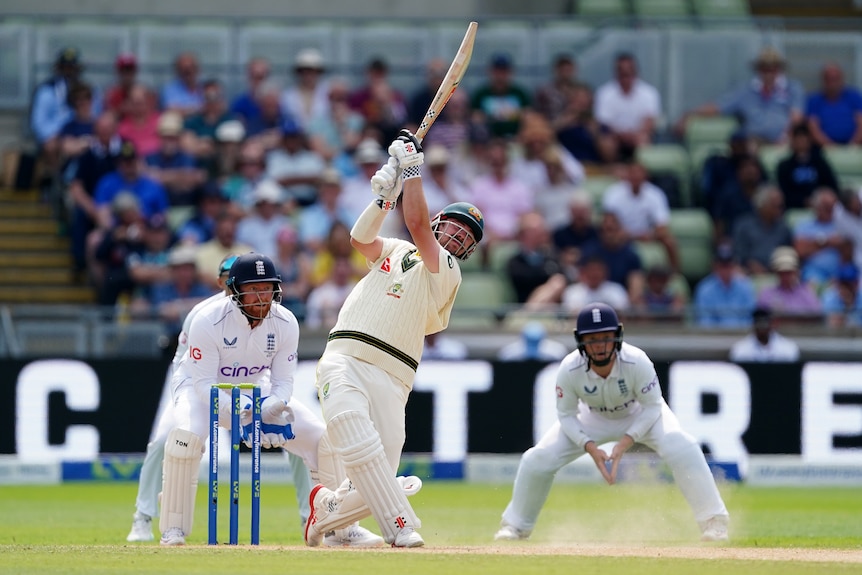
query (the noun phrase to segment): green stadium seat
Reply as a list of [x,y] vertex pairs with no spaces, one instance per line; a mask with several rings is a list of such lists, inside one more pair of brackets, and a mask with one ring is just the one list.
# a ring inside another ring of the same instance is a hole
[[755,292],[758,297],[765,288],[776,286],[778,278],[775,274],[755,274],[750,276],[752,281]]
[[519,242],[514,240],[509,241],[502,241],[497,243],[490,249],[489,256],[489,271],[497,274],[503,278],[506,274],[506,267],[509,260],[513,256],[519,251]]
[[699,208],[691,208],[689,209],[675,209],[671,210],[669,229],[671,233],[677,241],[680,260],[680,271],[685,278],[691,282],[696,282],[708,275],[711,269],[713,250],[713,223],[706,210]]
[[727,116],[692,116],[686,121],[684,137],[685,143],[690,152],[696,147],[704,143],[726,145],[729,140],[730,136],[738,127],[738,122],[735,117]]
[[803,220],[813,216],[813,211],[806,208],[795,208],[786,210],[784,217],[787,224],[793,231],[798,223]]
[[587,177],[581,185],[581,188],[588,192],[593,201],[593,205],[597,211],[601,211],[603,196],[605,191],[609,186],[617,181],[617,179],[611,176],[598,175]]
[[[677,200],[681,207],[687,207],[691,205],[691,162],[688,151],[682,146],[678,144],[655,144],[638,148],[637,155],[638,160],[647,168],[652,176],[665,175],[671,175],[678,181],[680,196]],[[673,206],[674,198],[669,198]]]
[[514,299],[511,293],[511,289],[506,280],[495,273],[487,272],[470,272],[462,274],[462,281],[453,308],[450,319],[450,324],[454,324],[460,327],[493,327],[497,324],[498,316],[503,314],[509,304],[514,303]]
[[748,0],[692,0],[692,4],[695,14],[701,17],[710,18],[751,18],[751,11]]
[[777,178],[776,170],[779,162],[787,156],[790,152],[786,145],[762,145],[758,153],[759,158],[765,169],[768,177],[770,181],[775,182]]
[[688,0],[632,0],[632,6],[634,14],[639,17],[654,18],[668,18],[675,19],[667,23],[683,24],[687,26],[692,15],[689,7]]
[[577,0],[577,14],[582,17],[593,18],[624,18],[630,16],[630,9],[627,0]]
[[179,229],[179,227],[192,217],[195,209],[194,206],[173,206],[168,209],[167,216],[168,223],[170,228],[175,231]]
[[667,252],[664,246],[658,242],[636,241],[634,245],[635,250],[640,257],[643,269],[646,270],[652,267],[661,266],[669,266],[669,261]]
[[825,157],[833,169],[839,181],[839,185],[848,185],[844,183],[854,180],[857,181],[862,177],[862,149],[856,146],[832,146],[824,148]]

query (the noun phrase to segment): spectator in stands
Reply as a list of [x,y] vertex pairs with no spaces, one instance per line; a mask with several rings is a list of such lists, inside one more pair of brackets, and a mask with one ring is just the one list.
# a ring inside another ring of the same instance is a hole
[[276,235],[277,249],[273,259],[282,279],[282,305],[290,309],[301,322],[305,319],[305,302],[310,289],[311,263],[309,257],[304,251],[297,232],[293,226],[284,226]]
[[422,360],[463,360],[468,358],[469,351],[466,345],[461,341],[442,332],[436,332],[425,336],[422,355]]
[[576,88],[584,85],[578,78],[578,69],[576,60],[569,54],[561,53],[554,58],[552,65],[552,73],[550,79],[536,89],[534,100],[536,110],[552,123],[565,112],[568,107],[572,92]]
[[329,116],[330,107],[328,83],[324,77],[326,70],[324,58],[320,51],[314,48],[306,48],[298,52],[295,58],[293,70],[294,80],[293,84],[282,93],[281,107],[285,115],[295,121],[303,131],[307,131],[310,124],[316,118]]
[[478,177],[470,184],[470,200],[482,211],[486,219],[484,246],[483,255],[498,242],[515,239],[520,216],[534,208],[534,191],[519,178],[511,168],[508,145],[502,138],[496,138],[487,144],[487,164],[489,173]]
[[793,242],[792,232],[784,218],[784,199],[780,190],[771,184],[760,186],[752,199],[754,211],[740,216],[733,227],[732,242],[734,257],[747,274],[769,274],[770,259],[775,249],[781,246],[790,246]]
[[450,204],[461,200],[467,196],[467,190],[450,172],[450,165],[451,153],[442,145],[437,144],[428,146],[424,146],[425,162],[422,168],[423,174],[423,185],[430,216],[434,215]]
[[254,192],[255,204],[254,210],[239,222],[237,232],[237,240],[252,247],[253,251],[272,257],[277,253],[277,236],[280,230],[291,225],[290,221],[282,211],[284,203],[284,192],[278,184],[271,180],[264,180],[258,184]]
[[812,216],[800,220],[793,231],[793,245],[802,262],[802,280],[807,283],[812,283],[816,286],[823,286],[836,276],[841,261],[840,250],[849,241],[839,231],[837,210],[838,198],[830,188],[821,188],[814,191],[811,200]]
[[389,79],[389,66],[383,58],[375,57],[367,65],[365,71],[366,82],[352,93],[349,100],[350,107],[361,114],[364,118],[367,125],[372,126],[380,131],[380,140],[388,142],[395,137],[407,120],[407,111],[404,95],[391,85]]
[[774,312],[783,316],[818,316],[821,312],[821,304],[810,284],[800,281],[799,268],[799,257],[794,248],[787,246],[782,246],[775,249],[771,258],[771,269],[778,277],[777,285],[764,288],[758,295],[757,301],[759,306],[766,306]]
[[335,167],[345,175],[352,173],[354,169],[350,155],[360,141],[365,123],[364,117],[350,108],[348,102],[350,91],[348,83],[343,78],[332,78],[328,84],[328,113],[315,116],[308,123],[308,132],[310,147],[326,161]]
[[834,328],[850,326],[859,327],[862,323],[862,293],[860,293],[859,270],[853,263],[846,263],[841,266],[835,279],[824,291],[821,297],[824,312],[826,313],[828,326]]
[[310,252],[317,252],[324,247],[332,225],[336,222],[340,222],[347,226],[352,227],[357,216],[340,204],[339,199],[343,193],[340,174],[333,168],[325,168],[320,176],[318,186],[318,201],[302,210],[298,218],[298,224],[299,238],[303,246]]
[[838,191],[838,182],[832,167],[822,154],[819,147],[815,147],[807,124],[801,123],[794,126],[791,133],[790,148],[790,154],[779,162],[777,169],[777,182],[784,196],[787,209],[809,208],[811,195],[816,188],[825,187]]
[[686,120],[692,115],[713,116],[717,115],[736,116],[749,136],[762,143],[775,144],[788,142],[790,128],[802,120],[805,108],[805,96],[803,87],[798,81],[785,75],[786,63],[784,58],[775,48],[765,47],[752,64],[757,75],[744,85],[724,95],[716,103],[708,103],[683,116],[677,125],[679,133],[683,133]]
[[[569,204],[573,195],[578,194],[581,190],[567,175],[563,166],[562,155],[559,148],[548,148],[542,156],[542,166],[546,173],[547,184],[538,190],[535,197],[535,208],[545,217],[549,230],[555,230],[566,225],[570,221]],[[567,156],[568,152],[563,151]]]
[[94,137],[90,139],[88,148],[79,158],[73,175],[69,184],[67,193],[72,207],[70,217],[70,235],[76,280],[84,279],[80,276],[86,267],[86,237],[94,228],[98,219],[98,211],[94,199],[95,190],[102,177],[116,169],[116,158],[119,153],[122,143],[116,131],[117,127],[115,116],[109,111],[99,116],[94,125]]
[[92,89],[88,84],[81,82],[71,87],[69,94],[69,98],[73,113],[72,117],[62,128],[59,134],[61,154],[61,159],[64,169],[63,181],[68,181],[74,171],[78,157],[88,148],[94,132],[95,117],[93,107],[93,94]]
[[598,235],[596,227],[593,221],[593,200],[586,191],[578,190],[571,193],[567,206],[568,219],[567,223],[555,228],[552,235],[552,240],[558,254],[562,255],[567,252],[573,254],[572,260],[576,262],[580,257],[580,250],[585,244],[598,241]]
[[183,319],[193,307],[216,292],[212,287],[199,280],[196,265],[196,250],[194,246],[179,245],[170,252],[168,259],[170,274],[170,281],[153,285],[149,297],[152,313],[164,322],[166,333],[173,337],[181,332]]
[[410,96],[408,100],[407,109],[408,113],[407,118],[409,122],[414,123],[411,129],[415,132],[418,122],[422,121],[439,87],[443,80],[448,69],[449,64],[445,61],[439,58],[433,58],[426,63],[425,68],[425,81]]
[[595,116],[603,128],[613,137],[616,150],[615,158],[619,160],[629,160],[634,157],[637,148],[650,144],[656,132],[656,125],[662,114],[660,94],[656,88],[639,78],[636,57],[630,53],[620,53],[615,60],[615,78],[601,86],[595,92],[594,107]]
[[734,178],[726,182],[717,199],[714,216],[716,243],[727,241],[731,240],[734,226],[739,217],[753,211],[752,198],[764,183],[764,177],[759,160],[755,156],[748,155],[738,158]]
[[545,192],[550,185],[549,172],[547,160],[552,157],[562,170],[557,182],[567,182],[574,185],[582,183],[586,177],[583,165],[558,143],[549,122],[536,112],[524,111],[516,141],[521,145],[522,153],[512,160],[512,172],[528,185],[536,196]]
[[71,87],[78,83],[82,68],[79,51],[71,46],[60,50],[55,60],[52,76],[38,85],[35,90],[31,104],[30,127],[39,149],[39,154],[44,164],[47,173],[53,174],[60,168],[60,144],[59,135],[62,128],[71,118],[73,114],[68,97]]
[[212,170],[207,177],[222,181],[231,176],[237,174],[239,167],[239,156],[242,143],[245,139],[245,128],[241,121],[234,119],[222,123],[215,131],[215,157],[210,166]]
[[[120,120],[130,114],[130,99],[132,87],[136,85],[138,68],[137,60],[134,54],[123,53],[118,55],[115,61],[116,82],[107,90],[105,98],[105,108],[114,112]],[[148,92],[148,96],[152,98],[152,109],[156,108],[157,104],[155,96],[152,92]]]
[[177,111],[185,117],[198,113],[204,104],[204,92],[199,80],[199,63],[196,55],[189,52],[182,52],[174,59],[174,77],[163,86],[161,91],[160,106],[163,111]]
[[549,362],[559,361],[569,354],[569,349],[562,343],[548,337],[546,329],[542,323],[534,321],[529,321],[522,327],[519,339],[501,347],[497,353],[497,359],[501,361],[518,361],[531,360]]
[[631,302],[637,305],[640,301],[640,296],[643,292],[644,277],[642,262],[631,241],[623,228],[619,218],[615,212],[604,212],[598,232],[598,240],[584,244],[581,250],[582,254],[594,253],[599,255],[607,265],[609,280],[618,284],[627,290]]
[[862,145],[862,94],[857,88],[846,85],[843,70],[836,62],[827,62],[821,69],[821,91],[808,95],[806,113],[812,137],[815,143],[820,146],[843,145]]
[[282,127],[282,136],[280,146],[271,151],[266,158],[266,170],[268,178],[273,179],[281,185],[287,194],[286,201],[303,206],[309,206],[317,201],[317,192],[316,185],[326,165],[322,157],[310,149],[306,135],[300,126],[292,120],[287,120]]
[[367,200],[370,179],[380,167],[381,163],[386,163],[387,153],[376,139],[364,138],[357,146],[353,154],[353,162],[358,169],[354,175],[342,179],[342,191],[338,199],[338,205],[355,219],[361,214],[367,205]]
[[[151,294],[151,287],[156,284],[169,282],[171,278],[171,272],[168,265],[169,255],[173,237],[167,219],[162,215],[155,215],[144,223],[142,235],[142,249],[129,254],[126,264],[130,276],[136,287],[134,296],[138,303],[147,301]],[[136,307],[136,301],[132,301],[132,307]]]
[[[133,143],[125,140],[120,147],[116,165],[116,170],[103,176],[98,182],[94,196],[94,202],[100,213],[98,224],[106,230],[111,224],[111,204],[116,195],[124,191],[131,191],[138,200],[143,217],[148,219],[157,214],[165,215],[169,206],[169,199],[166,191],[160,183],[146,176],[143,170],[143,163]],[[214,265],[208,269],[215,269]]]
[[205,182],[205,172],[197,166],[195,158],[182,149],[180,141],[183,130],[183,119],[177,112],[165,112],[159,117],[157,128],[159,139],[159,149],[145,156],[146,172],[147,176],[158,182],[167,190],[170,206],[185,206],[194,205],[194,191]]
[[619,284],[608,279],[608,267],[603,257],[596,252],[586,252],[579,262],[579,281],[564,288],[561,299],[563,309],[573,316],[577,314],[583,307],[591,302],[601,302],[613,306],[616,310],[627,311],[631,305],[626,289]]
[[602,164],[613,160],[616,156],[616,141],[611,133],[603,129],[594,114],[594,101],[592,89],[584,85],[576,85],[569,93],[565,107],[560,114],[552,119],[552,124],[556,132],[557,139],[576,159],[584,164]]
[[763,306],[759,306],[753,310],[751,317],[753,329],[751,333],[734,344],[730,351],[729,357],[731,361],[739,363],[748,362],[794,362],[799,361],[800,351],[798,345],[793,341],[779,334],[775,329],[775,321],[770,308]]
[[853,254],[852,259],[857,268],[862,268],[862,190],[847,189],[842,192],[840,204],[836,205],[834,215],[839,234],[850,242]]
[[257,115],[244,121],[247,137],[256,140],[267,151],[277,147],[281,140],[281,128],[289,118],[283,113],[280,102],[282,90],[280,84],[274,79],[270,78],[262,83],[255,92],[255,97],[259,112]]
[[211,180],[195,189],[193,194],[195,199],[195,209],[192,216],[178,226],[177,233],[178,242],[195,245],[206,243],[214,237],[216,218],[224,207],[226,199],[217,183]]
[[217,278],[213,278],[210,270],[215,269],[224,258],[231,254],[243,254],[253,251],[249,245],[237,241],[237,228],[240,217],[236,210],[229,205],[224,205],[222,211],[217,215],[213,238],[197,247],[196,263],[199,279],[213,290],[218,290]]
[[[472,113],[468,93],[463,90],[456,90],[451,96],[446,106],[435,122],[433,127],[426,136],[422,146],[441,145],[452,153],[458,153],[460,158],[468,146],[471,130],[478,126],[487,133],[487,129],[481,124],[472,120]],[[459,174],[459,180],[463,178]]]
[[695,289],[693,304],[697,324],[702,327],[713,328],[738,328],[747,327],[750,322],[750,315],[756,303],[756,295],[752,281],[739,270],[734,259],[732,247],[727,244],[720,244],[713,259],[713,272],[699,282]]
[[753,146],[744,130],[738,129],[731,134],[728,143],[728,153],[714,153],[705,159],[700,175],[700,185],[703,204],[712,217],[716,219],[719,205],[723,195],[729,186],[733,186],[732,182],[737,181],[737,169],[741,162],[753,158],[760,168],[760,183],[765,183],[769,179],[757,156],[752,153]]
[[331,272],[326,280],[311,290],[307,298],[305,324],[308,328],[313,329],[330,330],[335,324],[340,310],[356,283],[351,257],[342,255],[334,259]]
[[220,81],[213,79],[209,79],[202,83],[202,93],[203,101],[199,111],[188,115],[183,126],[182,143],[185,150],[198,160],[200,164],[206,166],[211,173],[215,171],[209,165],[216,163],[216,130],[224,123],[234,118],[228,110]]
[[321,285],[332,275],[336,260],[346,258],[351,262],[352,270],[352,281],[357,282],[367,273],[368,269],[366,260],[358,250],[353,249],[350,240],[350,228],[338,220],[331,225],[325,246],[312,255],[310,280],[313,287]]
[[517,303],[525,303],[534,290],[548,281],[554,275],[562,272],[556,257],[544,217],[539,212],[526,212],[520,216],[517,235],[518,249],[506,263],[506,274],[513,288]]
[[130,298],[135,288],[135,284],[130,275],[127,263],[130,255],[143,250],[143,230],[145,221],[138,198],[132,193],[124,191],[112,197],[110,205],[110,218],[105,233],[99,236],[90,271],[98,292],[98,303],[103,306],[114,306],[122,293]]
[[507,138],[515,136],[519,130],[521,117],[524,111],[530,107],[531,103],[530,95],[526,89],[513,81],[513,63],[510,55],[499,53],[492,57],[489,65],[487,81],[474,90],[471,96],[471,107],[487,127],[492,137]]
[[265,167],[266,167],[265,152],[263,145],[257,139],[247,139],[240,146],[238,158],[238,172],[224,180],[221,185],[225,197],[241,206],[244,210],[249,211],[253,208],[254,201],[253,196],[254,189],[261,180],[266,178]]
[[252,57],[246,64],[246,90],[234,98],[230,105],[229,110],[232,115],[247,125],[252,121],[259,117],[261,113],[257,98],[258,90],[263,83],[270,77],[271,69],[270,62],[264,57]]
[[642,294],[635,308],[636,313],[655,320],[668,319],[681,319],[688,303],[688,293],[681,288],[679,282],[671,282],[674,273],[670,267],[661,264],[657,264],[648,268],[645,274],[645,280]]
[[127,109],[129,113],[118,122],[118,133],[123,139],[132,142],[140,154],[144,156],[154,153],[158,150],[160,143],[158,132],[158,123],[160,116],[154,105],[154,101],[145,85],[137,84],[130,89]]
[[603,211],[616,213],[629,239],[640,242],[656,242],[662,245],[667,253],[669,262],[674,270],[679,270],[679,260],[677,244],[669,229],[670,210],[667,198],[664,192],[648,180],[648,173],[644,165],[633,160],[626,167],[623,178],[610,186],[603,194]]

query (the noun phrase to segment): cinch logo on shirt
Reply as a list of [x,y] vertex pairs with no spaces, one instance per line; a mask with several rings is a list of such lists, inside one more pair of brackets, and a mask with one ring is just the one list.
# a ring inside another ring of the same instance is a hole
[[232,378],[254,375],[270,367],[269,365],[257,366],[247,367],[249,366],[239,366],[235,364],[232,366],[224,366],[219,369],[220,374],[226,377],[234,377]]

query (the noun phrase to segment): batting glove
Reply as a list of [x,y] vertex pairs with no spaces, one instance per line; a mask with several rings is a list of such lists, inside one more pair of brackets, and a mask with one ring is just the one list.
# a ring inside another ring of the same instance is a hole
[[380,168],[370,180],[372,192],[377,196],[377,204],[381,209],[389,211],[395,208],[397,199],[401,192],[403,181],[400,175],[400,170],[397,169],[398,163],[395,158],[389,158],[388,162]]
[[[396,159],[398,163],[398,167],[407,171],[411,174],[415,171],[418,176],[418,167],[424,163],[424,155],[422,147],[417,138],[408,130],[401,130],[398,137],[393,141],[388,150],[390,156]],[[406,172],[404,176],[408,180],[408,173]],[[416,168],[416,170],[408,170],[408,168]]]

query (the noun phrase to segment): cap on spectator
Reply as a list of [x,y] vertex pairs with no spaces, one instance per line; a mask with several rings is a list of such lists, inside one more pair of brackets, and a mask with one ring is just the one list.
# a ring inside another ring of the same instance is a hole
[[297,122],[292,119],[288,118],[283,121],[281,128],[281,132],[283,136],[293,136],[302,134],[301,128]]
[[425,151],[424,155],[426,163],[430,166],[436,166],[449,164],[450,156],[449,152],[443,145],[430,145]]
[[172,137],[179,136],[183,129],[183,120],[181,115],[176,112],[166,111],[161,114],[158,120],[157,127],[157,131],[160,136]]
[[133,70],[137,69],[137,61],[135,55],[130,53],[123,53],[118,55],[115,61],[115,66],[117,70]]
[[385,153],[379,143],[375,140],[367,137],[358,144],[354,153],[354,161],[358,164],[374,163],[376,164],[382,162]]
[[115,213],[119,213],[127,211],[140,211],[140,203],[136,195],[130,191],[121,191],[112,199],[112,208]]
[[137,151],[135,146],[133,142],[128,140],[124,140],[121,145],[119,150],[118,157],[121,160],[132,160],[137,158]]
[[187,264],[195,265],[197,257],[197,249],[194,245],[186,244],[181,244],[171,250],[168,256],[168,264],[172,266],[186,265]]
[[80,63],[80,53],[78,49],[74,47],[65,47],[58,52],[56,60],[56,65],[61,66],[78,66]]
[[283,200],[283,193],[281,187],[275,182],[272,180],[266,179],[259,182],[256,186],[253,193],[253,198],[255,203],[267,202],[276,204],[280,204]]
[[491,59],[491,67],[497,69],[510,69],[512,66],[512,62],[511,58],[508,54],[502,53],[498,53],[493,55]]
[[725,264],[730,263],[734,263],[735,259],[732,247],[730,244],[722,244],[717,247],[714,257],[716,262]]
[[756,307],[752,312],[752,319],[755,326],[762,326],[767,327],[770,321],[772,316],[772,312],[768,307],[760,305]]
[[294,66],[295,70],[309,69],[323,71],[325,68],[325,64],[323,56],[320,51],[314,48],[307,48],[300,51],[295,57]]
[[776,272],[793,271],[798,270],[799,264],[799,258],[794,248],[787,246],[782,246],[775,249],[771,256],[770,263],[772,270]]
[[242,123],[238,120],[229,120],[220,124],[217,128],[215,134],[216,139],[220,142],[231,143],[239,143],[245,138],[246,132]]
[[856,282],[859,278],[859,270],[853,263],[844,263],[839,268],[837,274],[837,280],[843,282]]
[[327,167],[321,172],[320,181],[321,184],[339,185],[341,182],[341,176],[339,172],[336,168],[331,167]]
[[779,51],[772,47],[769,46],[762,49],[753,63],[754,69],[769,68],[776,68],[783,69],[786,65],[786,61]]

